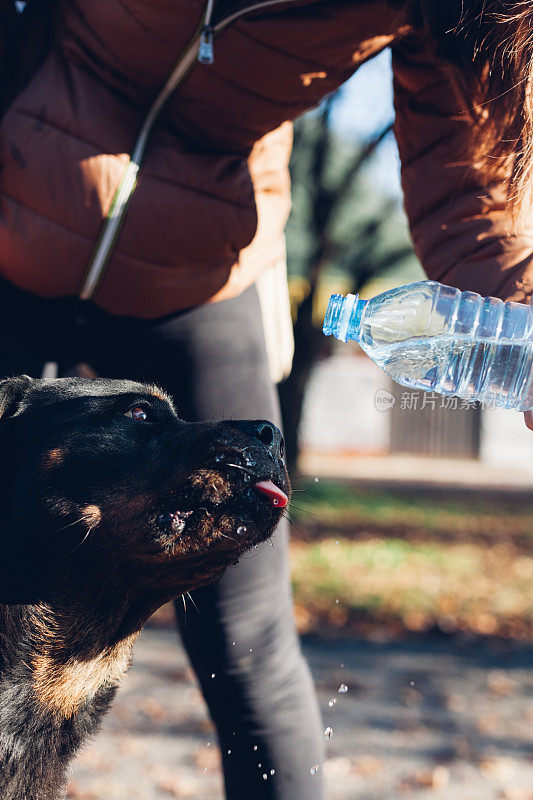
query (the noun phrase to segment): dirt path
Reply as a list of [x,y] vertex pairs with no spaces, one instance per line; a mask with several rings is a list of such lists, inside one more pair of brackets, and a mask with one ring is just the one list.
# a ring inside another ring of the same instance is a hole
[[[506,645],[428,638],[402,641],[307,641],[303,647],[316,680],[325,726],[333,728],[324,769],[328,785],[328,800],[399,800],[410,797],[427,800],[533,800],[533,645]],[[222,800],[220,771],[213,732],[184,656],[171,630],[148,628],[136,646],[135,661],[97,740],[83,751],[74,766],[69,796],[81,800],[162,800],[175,797],[193,800]],[[341,683],[349,687],[348,693],[337,693]]]

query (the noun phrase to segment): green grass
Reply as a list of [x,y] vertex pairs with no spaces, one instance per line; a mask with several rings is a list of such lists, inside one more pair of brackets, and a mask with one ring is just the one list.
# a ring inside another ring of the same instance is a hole
[[297,615],[302,630],[319,629],[325,625],[347,629],[360,625],[385,625],[395,629],[423,631],[435,627],[448,632],[456,631],[529,637],[533,628],[533,551],[530,545],[533,528],[533,502],[482,496],[424,497],[398,492],[356,490],[346,485],[314,482],[307,485],[305,494],[294,496],[311,502],[302,503],[296,499],[292,509],[302,536],[294,535],[291,550],[293,583]]
[[319,483],[309,482],[302,484],[298,481],[290,510],[297,522],[312,525],[316,518],[321,526],[333,525],[347,527],[351,524],[359,529],[369,526],[393,534],[399,527],[426,535],[436,532],[446,532],[450,534],[474,534],[478,532],[484,536],[508,536],[533,538],[533,501],[491,497],[472,493],[469,497],[453,495],[446,497],[441,495],[425,496],[396,491],[358,489],[342,484],[330,482]]
[[511,552],[504,546],[488,550],[472,544],[418,545],[395,539],[371,539],[361,542],[327,539],[311,545],[294,542],[291,549],[293,586],[296,606],[307,617],[307,630],[325,623],[337,627],[363,619],[413,630],[425,630],[436,626],[447,632],[466,630],[484,634],[527,635],[533,623],[533,556]]

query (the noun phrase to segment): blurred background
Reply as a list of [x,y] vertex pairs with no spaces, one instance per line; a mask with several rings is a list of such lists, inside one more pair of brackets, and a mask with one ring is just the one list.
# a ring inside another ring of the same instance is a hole
[[[343,345],[320,333],[327,299],[332,292],[359,292],[364,297],[425,277],[411,247],[401,201],[398,157],[392,132],[393,114],[389,55],[387,51],[362,68],[341,91],[296,124],[292,172],[294,206],[287,232],[291,297],[296,347],[293,373],[280,389],[294,491],[291,513],[294,525],[291,553],[296,614],[304,649],[318,687],[328,754],[324,765],[330,800],[383,800],[412,797],[422,800],[533,800],[533,548],[533,434],[526,430],[521,415],[406,390],[390,381],[355,344]],[[172,626],[172,609],[161,609],[136,645],[134,664],[98,739],[77,758],[68,797],[89,800],[184,798],[218,800],[222,797],[220,762],[213,730]]]

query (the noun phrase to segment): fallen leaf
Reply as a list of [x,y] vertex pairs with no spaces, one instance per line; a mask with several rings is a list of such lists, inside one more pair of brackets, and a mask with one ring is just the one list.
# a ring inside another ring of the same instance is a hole
[[497,728],[500,721],[499,717],[495,714],[485,714],[480,716],[476,722],[476,726],[479,731],[483,733],[486,733],[494,731]]
[[139,708],[154,722],[159,723],[164,722],[167,718],[167,713],[161,704],[151,697],[146,697],[139,704]]
[[94,800],[97,796],[93,793],[88,791],[79,785],[78,781],[72,779],[69,783],[67,788],[66,797],[75,800]]
[[516,762],[509,758],[497,757],[489,757],[481,760],[478,764],[480,770],[485,776],[495,778],[499,780],[506,780],[510,778],[515,774],[517,766]]
[[343,757],[334,757],[327,760],[324,765],[324,773],[328,779],[337,780],[345,778],[349,775],[352,770],[352,764],[349,758]]
[[358,775],[366,777],[376,774],[384,769],[384,763],[376,757],[368,755],[370,756],[364,756],[357,759],[351,772]]
[[505,788],[499,796],[500,800],[533,800],[533,791],[524,787],[514,786],[510,786]]
[[193,758],[195,765],[202,770],[207,768],[208,772],[219,771],[221,767],[221,759],[220,752],[217,746],[213,745],[211,747],[203,746],[200,747],[195,750]]
[[405,779],[402,783],[403,791],[416,788],[427,788],[437,790],[444,788],[448,785],[450,778],[450,773],[448,768],[442,765],[436,765],[433,769],[421,770]]
[[502,696],[508,696],[517,692],[519,688],[519,684],[517,680],[512,679],[503,672],[504,671],[492,671],[487,678],[487,687],[491,693]]
[[191,776],[183,775],[169,775],[158,778],[156,782],[157,787],[163,792],[168,795],[186,800],[197,796],[199,788],[198,781]]

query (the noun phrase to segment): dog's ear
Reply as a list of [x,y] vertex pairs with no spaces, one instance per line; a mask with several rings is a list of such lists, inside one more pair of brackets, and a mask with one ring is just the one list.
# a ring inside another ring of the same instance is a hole
[[22,401],[33,381],[33,379],[26,375],[19,376],[0,380],[0,422],[6,418],[14,416],[19,408]]

